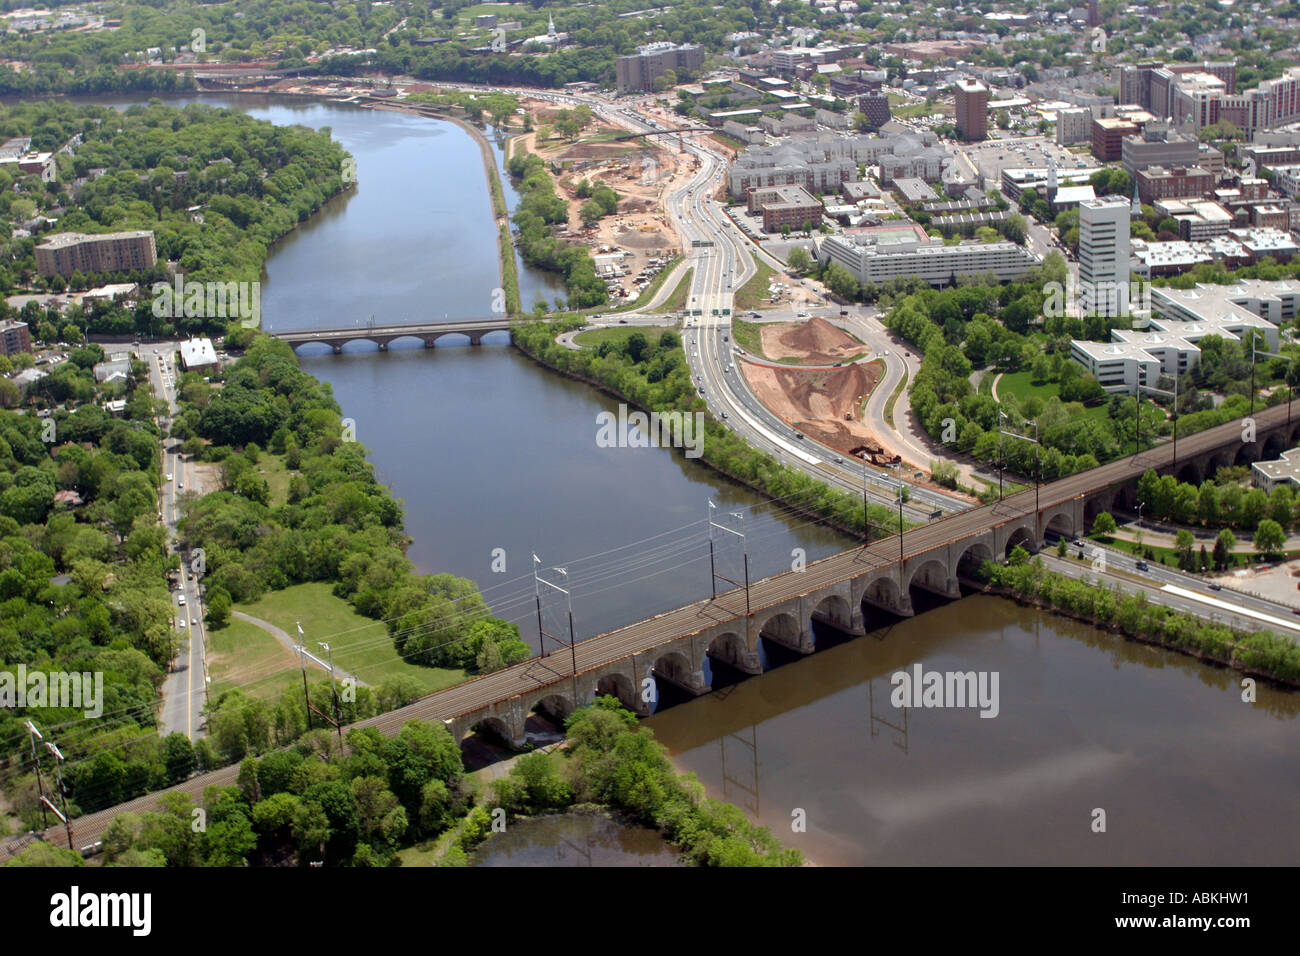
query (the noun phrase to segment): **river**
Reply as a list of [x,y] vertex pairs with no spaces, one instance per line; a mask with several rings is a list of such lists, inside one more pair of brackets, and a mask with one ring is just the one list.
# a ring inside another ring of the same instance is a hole
[[[905,621],[877,621],[877,631],[663,710],[647,721],[682,769],[696,772],[711,796],[733,800],[813,860],[826,864],[1277,864],[1300,858],[1300,831],[1290,824],[1300,781],[1295,719],[1300,698],[1261,687],[1257,703],[1243,703],[1235,675],[995,598],[978,596],[940,605]],[[733,530],[744,530],[754,577],[789,568],[795,548],[814,560],[848,544],[843,538],[782,511],[668,450],[596,448],[596,415],[617,405],[601,394],[540,369],[506,346],[503,335],[478,348],[395,344],[387,354],[361,342],[336,355],[310,347],[301,354],[302,367],[330,384],[382,478],[405,503],[411,558],[421,570],[471,576],[499,615],[517,621],[537,646],[531,554],[565,570],[579,639],[708,595],[708,500]],[[275,248],[267,268],[262,314],[271,331],[360,323],[486,316],[497,280],[496,239],[479,148],[452,124],[336,104],[241,96],[204,99],[280,123],[327,126],[357,159],[359,187]],[[988,720],[972,709],[894,708],[888,676],[919,662],[928,670],[996,672],[999,679],[999,714]],[[718,531],[720,571],[736,580],[743,572],[738,536]],[[522,269],[521,301],[559,293],[553,278]],[[546,630],[568,638],[563,595],[547,588]],[[564,587],[566,576],[547,569],[548,579]]]

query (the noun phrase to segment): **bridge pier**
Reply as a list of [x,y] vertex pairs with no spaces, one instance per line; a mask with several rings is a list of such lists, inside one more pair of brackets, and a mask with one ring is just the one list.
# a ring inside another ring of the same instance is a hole
[[379,351],[384,352],[388,351],[389,343],[385,341],[381,341],[377,343]]
[[482,334],[471,334],[469,337],[471,347],[482,346]]
[[424,349],[431,349],[435,347],[436,337],[427,337],[427,336],[422,339]]
[[341,354],[343,350],[342,344],[338,343],[332,344],[333,354]]

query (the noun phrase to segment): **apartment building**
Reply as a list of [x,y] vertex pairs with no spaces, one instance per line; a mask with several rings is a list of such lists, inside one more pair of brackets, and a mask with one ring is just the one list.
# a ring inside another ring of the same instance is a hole
[[30,352],[32,349],[29,329],[27,323],[19,321],[6,321],[0,324],[0,354],[11,355],[20,352]]
[[90,235],[79,233],[63,233],[52,236],[35,247],[35,259],[38,272],[45,276],[61,275],[65,278],[78,271],[84,274],[103,272],[125,272],[152,268],[158,262],[153,231],[132,231]]
[[814,229],[821,224],[823,208],[820,202],[802,187],[797,185],[787,185],[762,188],[750,191],[747,201],[748,212],[761,212],[764,232],[777,233],[788,227],[793,230],[801,230],[807,225]]
[[972,79],[961,79],[954,85],[956,108],[956,124],[959,137],[966,141],[979,141],[987,138],[989,88],[980,82]]
[[677,73],[698,71],[704,64],[704,51],[701,46],[690,44],[679,45],[664,41],[639,47],[637,53],[618,57],[616,63],[617,89],[619,93],[652,91],[656,79],[672,70]]

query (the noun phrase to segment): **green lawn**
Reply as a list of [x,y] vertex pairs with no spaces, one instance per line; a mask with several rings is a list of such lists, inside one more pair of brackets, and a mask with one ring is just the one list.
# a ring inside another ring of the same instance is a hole
[[[1031,371],[1025,370],[1004,374],[996,383],[998,397],[1013,395],[1022,401],[1031,397],[1037,397],[1044,401],[1059,396],[1059,385],[1053,381],[1038,386],[1031,383]],[[1084,418],[1107,418],[1109,413],[1105,402],[1092,406],[1085,406]],[[992,373],[987,377],[996,378],[996,373]]]
[[754,261],[758,271],[736,293],[734,299],[733,314],[738,311],[757,310],[774,307],[770,301],[769,288],[769,281],[775,270],[765,264],[755,257]]
[[628,326],[593,329],[579,333],[573,341],[584,347],[595,347],[606,341],[620,343],[624,342],[631,334],[641,332],[649,342],[656,342],[664,331],[678,331],[674,328],[663,326]]
[[680,312],[685,309],[693,276],[693,267],[686,270],[678,284],[670,296],[663,304],[664,311],[669,314]]
[[253,697],[274,699],[300,679],[298,658],[265,630],[250,623],[233,618],[225,628],[207,630],[208,670],[212,680],[208,695],[214,700],[227,690],[238,687]]
[[345,601],[333,595],[329,583],[312,582],[270,592],[257,602],[245,605],[237,605],[235,609],[277,625],[293,637],[297,636],[297,623],[301,623],[308,647],[321,656],[315,642],[327,641],[331,644],[335,664],[373,686],[398,675],[408,675],[417,679],[429,693],[463,680],[468,676],[464,671],[421,667],[400,659],[385,626],[359,614]]
[[259,458],[256,467],[257,473],[263,477],[268,483],[270,491],[269,503],[272,508],[286,503],[289,483],[291,475],[284,463],[284,457],[267,453],[263,453]]

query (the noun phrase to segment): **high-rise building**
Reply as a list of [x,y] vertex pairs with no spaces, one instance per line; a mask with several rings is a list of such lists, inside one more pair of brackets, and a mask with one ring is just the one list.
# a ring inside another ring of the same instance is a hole
[[703,66],[704,52],[701,46],[689,44],[679,45],[669,42],[657,42],[640,47],[636,54],[618,57],[616,64],[617,87],[618,93],[652,91],[656,79],[671,70],[677,73],[684,71],[697,71]]
[[19,321],[5,321],[0,324],[0,354],[11,355],[20,352],[31,352],[31,343],[29,329],[27,323]]
[[1106,196],[1081,202],[1079,206],[1079,252],[1080,302],[1082,313],[1109,316],[1122,315],[1128,312],[1130,201],[1122,196]]
[[54,235],[34,248],[37,271],[44,276],[60,275],[66,278],[78,271],[87,274],[103,272],[126,272],[152,268],[157,262],[155,239],[151,230],[88,235],[71,232]]
[[956,124],[960,138],[966,141],[978,141],[987,138],[987,118],[989,94],[988,87],[976,80],[964,78],[958,81],[955,87],[956,111]]

